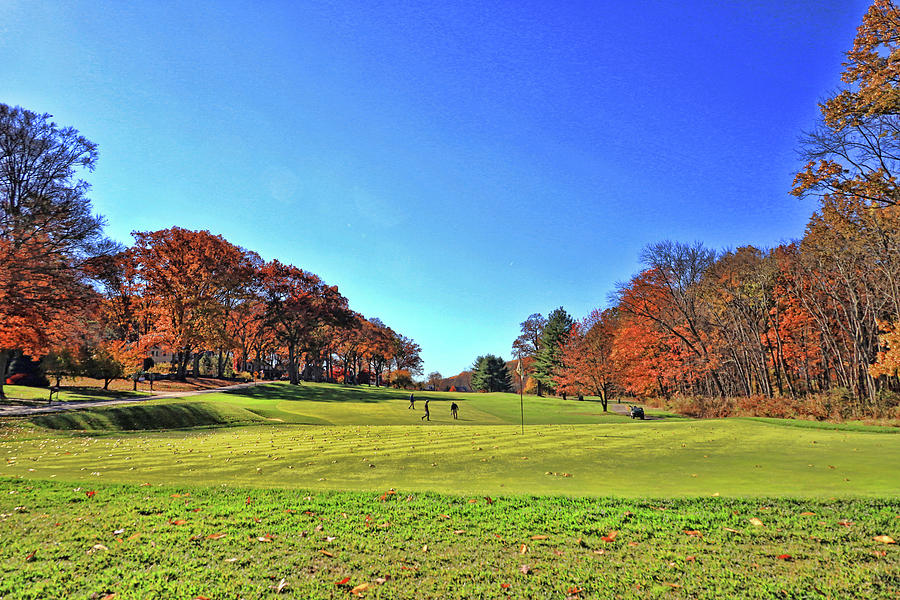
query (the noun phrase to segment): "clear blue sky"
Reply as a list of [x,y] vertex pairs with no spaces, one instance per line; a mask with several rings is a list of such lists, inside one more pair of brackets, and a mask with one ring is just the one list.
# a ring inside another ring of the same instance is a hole
[[269,259],[291,262],[339,286],[355,310],[378,318],[422,344],[425,369],[454,375],[487,351],[510,358],[510,346],[524,317],[562,305],[577,318],[604,304],[615,282],[633,275],[642,246],[663,239],[703,242],[713,247],[770,246],[801,235],[813,205],[787,195],[797,168],[796,139],[815,122],[818,101],[838,85],[842,59],[869,2],[860,0],[508,2],[469,1],[408,2],[140,2],[0,0],[0,102],[51,113],[60,124],[72,125],[101,147],[98,168],[90,177],[96,209],[107,217],[109,235],[129,243],[131,231],[178,226],[210,230]]

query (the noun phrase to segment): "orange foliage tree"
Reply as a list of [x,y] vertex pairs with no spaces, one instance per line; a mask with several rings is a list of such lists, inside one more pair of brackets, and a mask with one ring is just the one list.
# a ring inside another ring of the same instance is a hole
[[60,127],[51,121],[50,116],[0,104],[0,398],[5,398],[3,386],[10,357],[15,349],[37,354],[77,331],[82,320],[75,317],[95,299],[93,291],[87,284],[83,264],[91,256],[106,251],[109,246],[102,237],[102,220],[93,214],[87,194],[90,185],[77,177],[81,169],[93,170],[97,157],[97,147],[71,127]]

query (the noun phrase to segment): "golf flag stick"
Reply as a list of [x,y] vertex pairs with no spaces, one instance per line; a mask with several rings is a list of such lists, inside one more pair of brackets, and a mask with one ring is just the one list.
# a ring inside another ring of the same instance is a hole
[[524,434],[524,406],[523,401],[524,379],[523,380],[524,371],[522,366],[521,357],[519,357],[518,360],[516,371],[520,379],[520,403],[521,425],[522,434]]

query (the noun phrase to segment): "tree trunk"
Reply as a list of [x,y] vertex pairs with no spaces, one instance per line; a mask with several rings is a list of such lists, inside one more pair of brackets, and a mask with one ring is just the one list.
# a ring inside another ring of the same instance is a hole
[[295,357],[295,349],[293,344],[288,344],[288,368],[289,380],[291,384],[295,385],[299,384],[299,379],[297,365]]
[[0,399],[6,399],[4,388],[9,361],[9,350],[5,349],[0,349]]

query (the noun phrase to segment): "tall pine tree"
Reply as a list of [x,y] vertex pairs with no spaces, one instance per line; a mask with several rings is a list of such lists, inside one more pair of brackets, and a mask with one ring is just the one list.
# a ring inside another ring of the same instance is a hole
[[545,388],[553,390],[556,386],[555,377],[562,364],[562,345],[567,339],[574,323],[574,319],[560,306],[549,314],[540,340],[540,344],[534,365],[534,376]]

